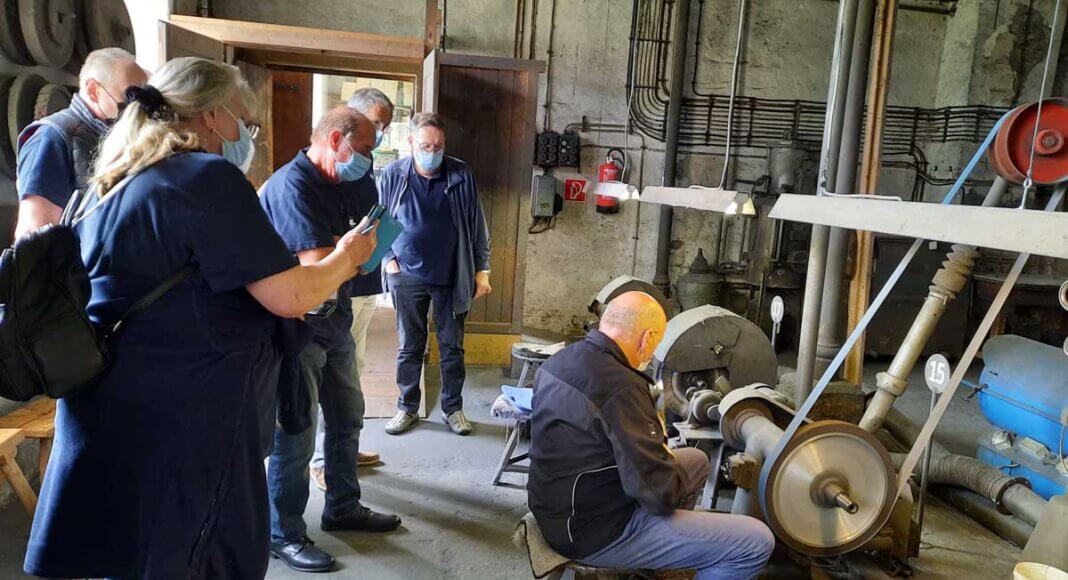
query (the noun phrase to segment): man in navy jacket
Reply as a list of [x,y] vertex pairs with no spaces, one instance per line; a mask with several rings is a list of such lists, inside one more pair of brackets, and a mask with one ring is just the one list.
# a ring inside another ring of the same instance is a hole
[[472,428],[462,409],[462,389],[465,378],[463,340],[465,319],[473,301],[492,292],[489,282],[490,250],[488,231],[473,174],[467,164],[457,158],[445,156],[445,122],[434,113],[419,113],[410,122],[412,156],[392,163],[384,169],[378,183],[382,203],[404,229],[384,258],[387,284],[397,312],[399,343],[397,383],[401,392],[397,415],[385,426],[388,434],[404,433],[417,422],[420,399],[420,380],[428,330],[428,311],[432,302],[441,363],[443,421],[457,434],[468,435]]

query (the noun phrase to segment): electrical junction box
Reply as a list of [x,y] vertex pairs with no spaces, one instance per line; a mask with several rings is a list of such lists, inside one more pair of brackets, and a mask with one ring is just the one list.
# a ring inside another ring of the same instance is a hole
[[535,161],[535,165],[545,168],[557,167],[559,163],[560,135],[553,131],[546,131],[538,134],[536,138]]
[[556,179],[548,175],[535,175],[532,181],[531,202],[531,214],[533,218],[552,218],[555,214],[556,194],[555,190],[556,186]]
[[558,164],[561,167],[567,167],[578,168],[580,165],[580,139],[578,134],[566,133],[559,137]]

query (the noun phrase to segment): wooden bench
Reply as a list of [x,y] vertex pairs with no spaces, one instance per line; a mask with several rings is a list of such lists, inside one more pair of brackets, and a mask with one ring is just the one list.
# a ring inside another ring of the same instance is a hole
[[[55,428],[54,424],[56,408],[54,399],[41,398],[0,418],[0,465],[3,475],[12,485],[20,500],[32,516],[35,510],[36,498],[15,458],[18,445],[28,439],[36,439],[39,444],[38,473],[42,483],[52,448]],[[4,482],[0,477],[0,486]]]

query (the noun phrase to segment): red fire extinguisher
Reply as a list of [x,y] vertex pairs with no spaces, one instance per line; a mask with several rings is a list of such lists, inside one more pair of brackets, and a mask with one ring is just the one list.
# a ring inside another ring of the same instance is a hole
[[[607,153],[605,160],[598,168],[598,182],[602,183],[619,182],[622,178],[622,160],[624,153],[618,149],[610,149]],[[620,201],[618,198],[604,195],[597,195],[596,204],[596,212],[604,214],[615,214],[619,212],[620,208]]]

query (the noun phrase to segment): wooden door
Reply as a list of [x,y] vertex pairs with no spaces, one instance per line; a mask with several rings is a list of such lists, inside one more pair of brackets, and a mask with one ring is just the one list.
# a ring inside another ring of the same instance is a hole
[[308,145],[312,131],[313,85],[311,73],[274,70],[272,74],[272,122],[273,170],[276,170],[293,159],[299,151]]
[[453,54],[436,51],[427,57],[423,90],[423,110],[436,110],[447,122],[447,152],[468,162],[473,170],[490,233],[492,295],[474,302],[468,319],[470,332],[520,334],[522,326],[526,242],[529,223],[528,213],[536,129],[538,74],[544,68],[540,62]]

